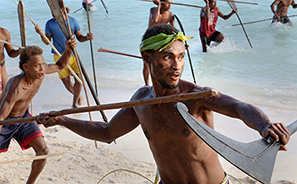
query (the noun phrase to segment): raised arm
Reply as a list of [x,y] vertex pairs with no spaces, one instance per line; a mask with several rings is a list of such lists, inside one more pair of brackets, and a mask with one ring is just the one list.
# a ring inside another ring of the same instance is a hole
[[119,137],[133,130],[139,125],[139,121],[135,113],[133,108],[124,108],[119,111],[112,119],[109,123],[107,123],[100,121],[88,121],[73,119],[69,118],[65,116],[60,116],[51,118],[45,114],[41,115],[37,118],[37,122],[41,123],[46,127],[57,125],[63,126],[67,128],[81,136],[89,139],[96,140],[103,142],[110,143]]
[[[51,37],[53,36],[47,33],[44,34],[46,35],[43,34],[42,30],[38,24],[35,26],[35,31],[40,35],[41,39],[44,43],[45,44],[47,45],[51,44],[47,41],[49,40],[50,41],[51,41]],[[47,39],[43,36],[45,36],[49,39],[47,40]]]
[[[150,9],[150,13],[149,17],[150,21],[149,19],[150,24],[153,24],[154,25],[158,23],[160,16],[161,4],[160,0],[156,0],[152,1],[158,6],[156,7],[154,7]],[[151,25],[148,26],[151,27]]]
[[[14,49],[12,45],[8,44],[5,43],[4,46],[7,52],[8,56],[13,58],[16,57],[20,54],[21,50],[21,48],[20,48],[17,50]],[[11,38],[10,34],[8,30],[3,28],[3,35],[4,35],[6,39],[4,40],[6,41],[10,43],[11,43]]]
[[63,70],[67,65],[71,56],[72,52],[72,50],[76,48],[77,44],[73,34],[69,40],[65,42],[66,48],[63,54],[55,64],[51,64],[47,65],[46,74],[54,73],[55,72],[59,72]]
[[209,1],[208,0],[204,1],[206,2],[206,9],[201,9],[201,11],[200,16],[206,18],[208,18],[210,13]]
[[238,12],[238,8],[235,9],[237,10],[232,10],[228,15],[224,15],[219,9],[218,15],[225,20],[229,19],[231,16],[237,12]]

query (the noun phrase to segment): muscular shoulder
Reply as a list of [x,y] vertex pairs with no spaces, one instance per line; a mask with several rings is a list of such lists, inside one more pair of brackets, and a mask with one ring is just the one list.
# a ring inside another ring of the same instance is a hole
[[131,101],[146,99],[154,97],[153,96],[152,91],[153,91],[152,87],[146,86],[139,88],[133,95],[131,99]]
[[0,35],[3,40],[5,37],[5,40],[8,39],[8,38],[10,35],[9,31],[7,29],[0,27]]

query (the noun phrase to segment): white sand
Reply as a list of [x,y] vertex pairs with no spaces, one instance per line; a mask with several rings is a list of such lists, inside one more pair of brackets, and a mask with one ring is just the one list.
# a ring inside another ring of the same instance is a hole
[[[37,184],[44,184],[63,183],[67,184],[82,183],[88,184],[97,183],[103,176],[112,171],[118,169],[126,169],[140,173],[153,181],[156,173],[156,166],[143,133],[139,127],[132,132],[118,139],[115,144],[108,144],[97,142],[99,147],[96,150],[94,141],[83,138],[73,133],[64,127],[57,126],[49,128],[40,127],[44,135],[51,153],[65,152],[66,155],[49,158],[43,171],[37,180]],[[45,79],[44,83],[34,100],[34,116],[40,112],[70,108],[72,99],[72,96],[66,91],[56,75],[51,75]],[[278,152],[272,180],[274,184],[280,183],[284,184],[297,183],[297,150],[296,146],[297,138],[293,136],[288,146],[289,152]],[[215,115],[216,130],[238,141],[249,142],[260,138],[256,131],[247,129],[244,124],[237,120],[232,119],[219,115]],[[0,183],[7,184],[25,183],[29,174],[31,165],[31,161],[27,161],[1,165]],[[107,176],[101,183],[149,183],[147,180],[133,173],[125,171],[118,171]],[[99,92],[100,98],[102,104],[120,101],[128,101],[133,92],[133,89],[124,91],[119,89],[104,89]],[[34,156],[33,148],[22,152],[17,143],[13,140],[7,153],[0,154],[1,161],[20,158],[25,158]],[[278,110],[273,108],[261,107],[271,118],[272,121],[283,121],[286,125],[294,121],[294,112]],[[226,172],[237,178],[243,183],[258,183],[236,168],[221,158],[222,164]],[[87,113],[74,115],[71,117],[82,119],[88,119]],[[101,115],[97,112],[93,112],[93,120],[101,120]],[[117,110],[105,111],[106,115],[110,119]],[[50,81],[56,80],[55,84]],[[231,180],[235,183],[235,180]]]

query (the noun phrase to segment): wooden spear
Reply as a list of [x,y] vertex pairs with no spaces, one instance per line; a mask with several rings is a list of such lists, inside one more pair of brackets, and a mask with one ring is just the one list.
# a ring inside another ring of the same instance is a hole
[[[127,102],[121,102],[108,104],[104,104],[95,106],[84,107],[76,108],[66,109],[58,111],[53,111],[49,112],[49,116],[55,117],[56,116],[72,114],[88,112],[93,111],[99,111],[115,109],[123,108],[127,108],[139,106],[158,104],[165,103],[183,101],[201,98],[214,96],[218,94],[219,93],[215,90],[211,89],[203,91],[202,91],[183,94],[160,97],[159,97],[148,99],[131,101]],[[0,121],[0,126],[3,125],[28,122],[35,121],[38,116],[32,116],[34,117],[22,118],[18,119],[4,120]]]

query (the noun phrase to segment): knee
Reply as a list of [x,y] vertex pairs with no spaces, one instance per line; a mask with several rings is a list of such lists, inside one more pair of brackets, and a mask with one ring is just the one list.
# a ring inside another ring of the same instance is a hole
[[217,37],[216,42],[220,43],[221,42],[225,39],[225,36],[223,34],[219,34]]
[[40,148],[36,150],[36,155],[47,155],[49,153],[49,149],[47,145],[45,144],[43,144]]

